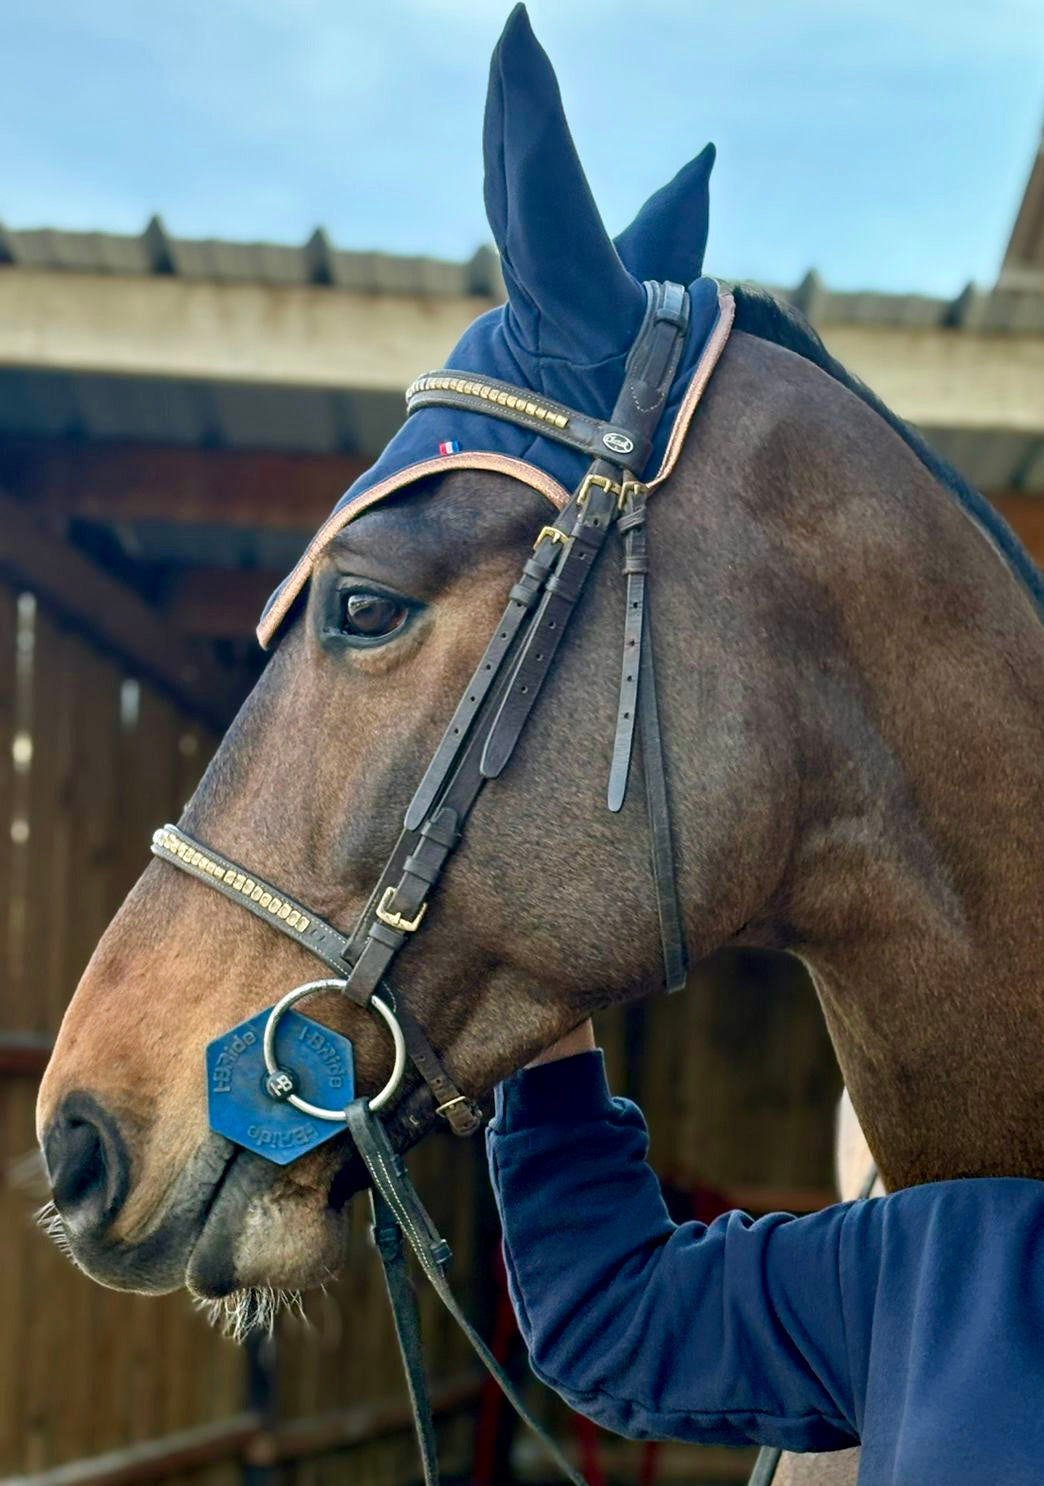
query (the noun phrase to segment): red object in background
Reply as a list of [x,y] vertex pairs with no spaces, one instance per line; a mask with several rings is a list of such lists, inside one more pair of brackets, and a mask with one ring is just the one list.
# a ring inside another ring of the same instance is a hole
[[590,1486],[607,1486],[607,1478],[601,1462],[598,1426],[584,1416],[577,1414],[573,1416],[574,1431],[578,1442],[581,1472]]
[[[498,1385],[491,1376],[487,1376],[482,1388],[476,1425],[471,1482],[471,1486],[495,1486],[494,1477],[496,1466],[497,1438],[502,1411],[505,1401]],[[496,1293],[495,1309],[490,1348],[497,1362],[505,1367],[517,1328],[509,1296],[501,1247],[498,1243],[493,1259]]]
[[659,1450],[659,1443],[655,1441],[646,1441],[643,1446],[640,1461],[637,1486],[655,1486],[657,1474]]

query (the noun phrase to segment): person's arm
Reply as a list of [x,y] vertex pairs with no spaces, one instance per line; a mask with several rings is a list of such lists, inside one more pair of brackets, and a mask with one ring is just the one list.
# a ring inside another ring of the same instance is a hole
[[779,1215],[756,1222],[739,1213],[728,1214],[708,1227],[693,1222],[676,1227],[667,1214],[655,1176],[646,1163],[647,1135],[641,1114],[631,1103],[609,1097],[600,1052],[587,1051],[518,1073],[497,1091],[497,1112],[487,1134],[489,1161],[504,1233],[504,1251],[513,1302],[535,1371],[576,1409],[621,1434],[735,1444],[768,1443],[803,1450],[840,1448],[856,1442],[856,1419],[838,1273],[843,1207],[800,1220]]

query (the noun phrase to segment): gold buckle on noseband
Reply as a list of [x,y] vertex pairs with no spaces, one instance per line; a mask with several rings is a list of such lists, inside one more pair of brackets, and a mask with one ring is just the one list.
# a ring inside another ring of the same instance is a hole
[[394,886],[389,886],[385,891],[375,911],[378,919],[388,926],[405,933],[412,933],[416,931],[424,917],[428,906],[426,902],[421,904],[416,916],[413,920],[406,920],[400,912],[388,912],[388,906],[394,897],[396,890]]
[[551,540],[553,544],[566,544],[569,539],[569,534],[556,526],[546,525],[541,528],[533,545],[534,549],[539,547],[542,541],[546,538]]

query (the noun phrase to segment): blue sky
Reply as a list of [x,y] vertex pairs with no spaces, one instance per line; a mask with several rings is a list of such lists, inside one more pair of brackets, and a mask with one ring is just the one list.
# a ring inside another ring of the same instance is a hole
[[[721,275],[793,285],[814,265],[832,287],[956,294],[968,280],[993,282],[1033,155],[1044,113],[1044,0],[794,0],[530,0],[532,23],[556,65],[575,136],[608,226],[618,231],[652,190],[711,138],[717,142],[708,269]],[[487,238],[481,199],[480,125],[489,52],[509,7],[504,0],[31,0],[3,0],[0,54],[0,220],[14,227],[42,225],[136,233],[154,211],[179,235],[296,242],[321,223],[339,246],[463,258]]]

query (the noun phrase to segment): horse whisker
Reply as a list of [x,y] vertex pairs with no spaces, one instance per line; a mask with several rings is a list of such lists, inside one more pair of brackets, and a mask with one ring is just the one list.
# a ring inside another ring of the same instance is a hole
[[63,1255],[76,1265],[77,1262],[70,1243],[63,1218],[53,1201],[47,1201],[34,1215],[34,1221],[47,1237],[53,1241]]
[[242,1344],[255,1334],[272,1335],[278,1315],[284,1311],[304,1317],[300,1291],[283,1291],[265,1287],[252,1287],[240,1290],[218,1300],[198,1299],[195,1303],[211,1325],[237,1344]]

